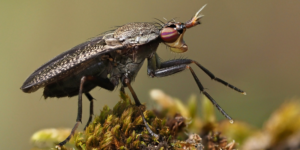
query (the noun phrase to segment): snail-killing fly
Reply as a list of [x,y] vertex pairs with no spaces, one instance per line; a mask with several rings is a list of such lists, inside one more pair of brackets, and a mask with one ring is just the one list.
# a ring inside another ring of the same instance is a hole
[[[89,119],[86,126],[91,122],[93,114],[93,98],[89,92],[96,87],[100,87],[107,90],[112,91],[120,84],[122,92],[127,87],[131,93],[137,106],[141,105],[139,100],[131,85],[131,83],[139,71],[145,60],[147,60],[147,74],[151,77],[166,77],[186,70],[190,71],[199,89],[216,107],[222,114],[232,122],[232,118],[228,115],[204,89],[200,81],[190,65],[194,64],[207,74],[210,78],[240,93],[245,94],[245,92],[221,79],[216,77],[208,70],[195,60],[189,59],[177,59],[161,62],[157,53],[157,49],[160,42],[168,46],[172,52],[182,53],[188,50],[188,45],[184,42],[183,37],[187,29],[191,28],[200,24],[200,19],[204,16],[199,13],[206,6],[204,5],[191,19],[184,23],[173,20],[165,22],[139,22],[129,23],[119,27],[114,30],[108,31],[90,40],[78,45],[59,55],[43,65],[31,74],[24,83],[21,88],[23,92],[28,93],[34,92],[40,88],[44,88],[43,94],[44,98],[51,97],[70,97],[78,95],[78,110],[76,123],[67,139],[61,142],[58,146],[62,146],[70,139],[81,122],[82,116],[82,95],[84,94],[90,102],[90,110]],[[150,130],[142,112],[141,114],[145,125],[147,129],[152,136],[158,137],[159,135]]]

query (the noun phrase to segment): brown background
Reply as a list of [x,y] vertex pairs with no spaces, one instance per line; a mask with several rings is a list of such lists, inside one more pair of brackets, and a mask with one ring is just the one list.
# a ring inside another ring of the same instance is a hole
[[[1,72],[0,131],[0,141],[1,149],[30,149],[29,139],[32,133],[40,129],[52,127],[72,127],[76,120],[77,97],[69,98],[43,100],[41,90],[31,94],[25,94],[19,89],[27,77],[38,67],[55,56],[84,41],[116,26],[131,22],[140,22],[155,21],[154,18],[165,18],[170,19],[177,16],[176,20],[184,22],[191,18],[199,8],[208,3],[207,7],[201,12],[206,15],[202,20],[202,24],[187,31],[185,35],[185,40],[189,47],[189,51],[181,55],[172,53],[162,45],[158,48],[158,54],[165,60],[182,57],[187,57],[196,60],[209,69],[217,76],[248,92],[246,96],[239,94],[213,81],[199,69],[193,67],[201,81],[208,91],[216,100],[233,118],[247,122],[257,127],[262,126],[264,121],[284,100],[300,96],[300,73],[299,68],[300,62],[299,58],[300,52],[300,0],[268,0],[260,1],[214,0],[210,1],[206,0],[197,1],[193,0],[185,1],[181,0],[147,1],[143,0],[121,1],[102,1],[98,0],[78,1],[43,0],[34,2],[24,1],[0,1],[0,28]],[[196,94],[200,100],[199,91],[192,77],[188,71],[166,78],[151,79],[146,74],[146,65],[144,65],[139,74],[133,86],[142,102],[147,103],[148,108],[152,108],[156,105],[150,101],[149,91],[154,88],[158,88],[175,97],[185,100],[192,94]],[[119,100],[117,91],[110,92],[96,88],[91,93],[97,100],[95,104],[95,113],[98,114],[100,109],[106,104],[112,106]],[[88,102],[84,98],[84,107],[83,122],[87,122],[88,108]],[[219,119],[225,119],[218,112]],[[81,125],[79,129],[83,129],[84,125]]]

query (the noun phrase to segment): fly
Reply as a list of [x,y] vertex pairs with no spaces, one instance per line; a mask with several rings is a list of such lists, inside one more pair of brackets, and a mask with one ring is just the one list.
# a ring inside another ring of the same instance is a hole
[[[90,112],[88,121],[85,127],[86,128],[92,120],[93,112],[93,98],[89,92],[93,89],[98,86],[112,92],[120,83],[122,92],[126,86],[133,96],[136,106],[142,106],[131,85],[131,83],[147,58],[148,65],[147,74],[151,77],[164,77],[181,72],[187,69],[190,71],[201,93],[203,93],[232,124],[234,120],[223,110],[211,96],[207,93],[190,65],[194,64],[207,74],[212,79],[240,93],[247,95],[244,91],[236,87],[217,77],[195,60],[189,59],[177,59],[161,62],[157,53],[158,44],[163,43],[169,47],[171,51],[178,53],[182,53],[188,50],[188,45],[183,41],[183,36],[186,30],[200,24],[200,19],[204,16],[199,14],[206,5],[204,5],[194,16],[192,19],[184,23],[173,20],[166,22],[155,23],[151,22],[138,22],[126,24],[114,30],[106,32],[59,55],[43,65],[31,74],[24,83],[21,88],[23,92],[28,93],[34,92],[41,88],[44,88],[43,95],[45,99],[49,97],[70,97],[78,95],[78,109],[76,123],[70,134],[65,140],[58,144],[58,148],[68,142],[81,122],[82,116],[82,95],[84,94],[90,102]],[[147,129],[152,136],[159,137],[159,135],[151,131],[142,112],[141,114],[143,121]]]

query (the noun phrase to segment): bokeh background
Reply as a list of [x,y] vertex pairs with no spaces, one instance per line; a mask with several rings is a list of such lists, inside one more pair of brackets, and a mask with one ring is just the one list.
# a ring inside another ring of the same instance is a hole
[[[1,149],[30,149],[30,137],[36,130],[53,127],[73,127],[76,118],[77,104],[77,97],[60,99],[54,98],[44,100],[42,96],[42,89],[34,93],[29,94],[23,93],[20,89],[21,85],[30,74],[41,65],[57,55],[105,31],[117,26],[131,22],[151,22],[158,18],[163,21],[163,17],[170,19],[176,17],[176,20],[184,22],[191,18],[200,7],[207,3],[207,7],[202,12],[205,16],[202,20],[202,24],[187,31],[185,35],[185,40],[189,47],[189,51],[184,54],[172,54],[162,43],[157,52],[163,60],[184,57],[196,60],[206,67],[217,76],[246,91],[246,97],[212,80],[197,67],[193,67],[201,81],[207,90],[215,99],[234,119],[247,122],[256,127],[261,127],[264,122],[277,107],[286,100],[300,96],[300,0],[288,0],[284,1],[276,0],[252,1],[220,0],[182,1],[184,0],[146,1],[137,0],[125,1],[112,0],[108,1],[93,0],[83,1],[61,1],[57,0],[31,1],[11,1],[5,0],[0,2],[0,52],[1,67],[0,134],[0,141]],[[141,101],[146,103],[149,109],[155,107],[149,96],[149,91],[154,88],[158,88],[175,97],[185,100],[194,93],[200,101],[199,91],[191,75],[188,71],[166,78],[149,78],[146,73],[146,65],[144,65],[135,81],[133,86]],[[95,114],[99,114],[99,110],[105,105],[112,107],[118,100],[118,90],[110,92],[96,88],[91,93],[97,100],[95,104]],[[83,124],[88,120],[88,101],[84,99],[84,104]],[[225,119],[218,112],[218,119]],[[84,125],[80,125],[79,130],[83,129]]]

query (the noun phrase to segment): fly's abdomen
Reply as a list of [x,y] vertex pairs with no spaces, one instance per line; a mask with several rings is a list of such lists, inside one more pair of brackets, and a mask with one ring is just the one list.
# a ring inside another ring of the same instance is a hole
[[[99,62],[95,64],[76,74],[62,80],[46,85],[44,89],[43,95],[45,98],[50,97],[64,97],[66,96],[71,97],[77,95],[78,95],[80,85],[80,81],[83,76],[93,76],[97,78],[101,78],[103,79],[107,78],[107,64],[104,62]],[[91,90],[97,86],[97,85],[92,82],[87,81],[84,85],[84,89],[83,93],[91,91]]]

